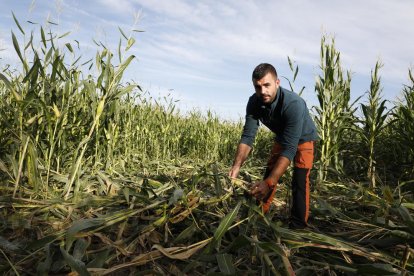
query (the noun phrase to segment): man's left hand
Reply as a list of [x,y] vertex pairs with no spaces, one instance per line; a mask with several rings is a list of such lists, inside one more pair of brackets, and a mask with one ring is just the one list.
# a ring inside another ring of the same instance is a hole
[[250,191],[251,195],[255,197],[257,199],[263,201],[266,199],[270,191],[270,189],[266,182],[264,181],[259,181],[254,184]]

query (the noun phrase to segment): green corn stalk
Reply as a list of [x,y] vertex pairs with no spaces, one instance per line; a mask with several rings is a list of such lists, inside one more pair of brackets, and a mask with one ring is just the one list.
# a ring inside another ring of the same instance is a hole
[[379,70],[382,66],[381,62],[377,61],[374,69],[371,73],[371,80],[370,89],[368,92],[368,104],[360,104],[363,112],[361,136],[365,147],[368,148],[369,153],[368,158],[368,167],[367,176],[369,180],[371,188],[376,188],[376,182],[376,145],[383,129],[386,127],[386,121],[388,114],[386,111],[386,100],[381,100],[381,79],[378,74]]
[[[87,149],[88,143],[92,136],[95,130],[99,124],[99,120],[104,108],[106,97],[105,99],[105,95],[99,102],[96,111],[96,115],[93,123],[90,129],[88,136],[85,137],[78,146],[76,152],[80,152],[79,156],[75,159],[73,164],[71,173],[69,177],[69,180],[65,186],[63,193],[65,200],[69,198],[70,192],[73,185],[78,175],[79,170],[82,164],[82,160]],[[77,194],[79,191],[79,182],[77,182],[74,191],[74,197],[76,198]]]
[[332,167],[338,171],[342,171],[341,158],[341,150],[344,143],[343,139],[345,131],[352,125],[353,111],[349,105],[350,95],[350,85],[351,79],[350,72],[347,72],[345,77],[340,61],[340,53],[335,49],[334,38],[329,45],[323,35],[321,42],[321,66],[322,74],[316,78],[316,82],[315,89],[320,106],[315,107],[317,115],[315,119],[320,138],[319,152],[318,181],[326,181],[328,174],[328,169]]
[[410,181],[414,176],[414,127],[413,123],[414,117],[414,78],[413,71],[410,69],[408,73],[409,80],[409,84],[403,86],[403,98],[396,106],[392,115],[394,121],[392,125],[393,135],[396,142],[393,143],[393,150],[395,148],[398,152],[396,155],[396,164],[402,164],[402,176]]

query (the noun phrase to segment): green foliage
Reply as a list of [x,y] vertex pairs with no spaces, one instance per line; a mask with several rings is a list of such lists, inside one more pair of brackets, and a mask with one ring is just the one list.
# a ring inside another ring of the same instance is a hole
[[[47,197],[54,190],[60,190],[66,199],[82,192],[79,177],[84,170],[98,170],[103,169],[109,172],[128,170],[129,165],[134,166],[155,160],[170,160],[183,157],[211,161],[221,161],[230,162],[241,133],[241,123],[221,122],[218,117],[210,112],[205,116],[196,110],[183,117],[176,109],[173,100],[169,98],[155,100],[150,98],[135,84],[121,82],[123,74],[135,57],[131,55],[123,59],[124,53],[133,45],[131,38],[125,38],[126,48],[124,52],[119,49],[119,63],[114,63],[112,51],[104,47],[96,53],[95,62],[83,62],[69,42],[60,42],[58,37],[49,30],[50,38],[46,38],[45,30],[40,26],[39,46],[34,44],[36,40],[32,36],[22,52],[16,36],[11,34],[16,51],[23,65],[23,74],[7,69],[0,74],[1,116],[0,160],[7,163],[17,164],[11,180],[16,196],[22,177],[28,177],[30,185],[37,187],[38,196]],[[256,142],[257,148],[255,155],[266,159],[268,146],[271,136],[269,132],[261,131]],[[53,188],[50,184],[50,175],[52,171],[67,176],[68,181]],[[96,70],[96,78],[91,74],[84,74],[85,66],[90,63],[89,70]],[[32,57],[32,62],[27,62],[25,57]],[[73,62],[68,62],[68,51]],[[56,45],[63,45],[59,49]]]
[[[244,196],[247,182],[234,185],[222,172],[220,176],[225,194],[216,194],[215,177],[211,172],[216,165],[219,172],[226,171],[223,166],[215,164],[193,164],[192,159],[185,162],[162,162],[149,168],[154,173],[150,176],[143,176],[140,169],[131,170],[121,176],[105,176],[105,182],[98,181],[98,176],[82,174],[81,179],[87,182],[88,193],[84,193],[77,203],[63,200],[58,196],[50,199],[36,200],[13,198],[11,193],[0,198],[2,213],[6,219],[1,224],[0,248],[8,258],[0,259],[0,271],[6,275],[16,272],[37,273],[43,275],[74,272],[81,274],[124,274],[147,270],[152,273],[157,271],[181,273],[265,274],[303,272],[308,268],[321,274],[363,271],[368,274],[376,271],[413,272],[412,258],[413,222],[412,194],[405,193],[400,196],[397,190],[384,188],[380,197],[356,183],[344,185],[331,184],[325,189],[311,195],[318,200],[311,204],[312,215],[311,228],[306,230],[287,230],[286,206],[288,199],[278,198],[279,205],[274,207],[264,216],[254,200]],[[290,187],[281,182],[278,192],[284,195]],[[258,177],[256,169],[252,168],[247,171],[254,177]],[[181,188],[180,196],[176,196],[177,187]],[[154,174],[157,168],[160,175]]]
[[367,160],[368,166],[368,170],[367,175],[370,182],[370,187],[375,189],[376,183],[376,159],[378,158],[377,154],[377,144],[381,134],[386,126],[386,121],[388,113],[386,110],[386,100],[381,100],[381,81],[378,72],[382,65],[378,60],[373,71],[371,73],[371,83],[368,98],[368,104],[360,104],[363,112],[362,127],[360,134],[364,145],[368,150],[368,156]]
[[414,123],[414,78],[412,70],[409,70],[409,84],[405,85],[403,89],[403,100],[397,104],[392,115],[394,119],[392,126],[392,131],[393,147],[394,155],[396,159],[396,164],[400,165],[400,170],[404,180],[412,180],[414,177]]
[[289,79],[285,77],[282,78],[284,78],[288,81],[290,89],[290,90],[299,94],[299,96],[301,96],[305,88],[305,86],[304,86],[297,92],[295,88],[294,84],[297,78],[299,70],[299,66],[297,65],[295,61],[293,61],[288,55],[288,61],[289,67],[292,73],[293,73],[293,77],[292,80]]
[[[30,39],[13,14],[18,29],[28,42],[23,46],[13,32],[11,38],[22,68],[14,70],[7,67],[0,72],[0,182],[0,273],[5,275],[32,274],[46,275],[55,274],[103,275],[114,274],[250,274],[275,275],[284,274],[396,274],[413,273],[414,201],[412,190],[414,167],[413,139],[414,79],[409,70],[411,84],[404,87],[404,100],[394,109],[392,121],[385,123],[384,101],[380,101],[379,62],[374,69],[368,105],[362,105],[365,118],[363,128],[357,131],[350,98],[350,75],[344,76],[334,44],[329,45],[322,39],[321,64],[322,76],[317,79],[316,90],[319,101],[316,120],[322,137],[319,166],[322,180],[327,180],[312,195],[310,228],[303,230],[287,230],[289,199],[287,195],[290,188],[286,180],[278,185],[278,197],[269,214],[263,214],[259,205],[247,194],[252,180],[260,179],[263,165],[272,145],[272,133],[261,129],[256,140],[253,155],[241,175],[243,179],[229,181],[227,172],[240,137],[242,123],[222,122],[211,111],[204,115],[197,111],[181,115],[170,98],[152,99],[136,84],[123,81],[123,74],[135,57],[126,54],[136,40],[122,29],[116,63],[111,51],[99,41],[95,58],[84,62],[70,42],[62,41],[69,33],[58,36],[40,26],[37,39],[31,31]],[[371,155],[373,161],[388,155],[394,164],[401,164],[402,182],[371,189],[354,181],[341,183],[328,181],[335,178],[327,174],[328,169],[341,170],[345,144],[355,137],[360,132],[374,146],[392,137],[397,147],[383,150],[384,155]],[[288,58],[293,75],[293,82],[297,79],[298,67]]]
[[347,143],[346,138],[347,131],[352,127],[355,120],[354,113],[355,110],[350,103],[350,85],[351,79],[350,72],[347,72],[345,77],[340,61],[340,53],[335,49],[334,38],[329,45],[326,41],[326,37],[322,37],[320,57],[321,57],[321,66],[322,74],[316,80],[315,89],[320,106],[315,107],[316,113],[315,121],[317,126],[320,138],[318,149],[318,157],[319,161],[318,176],[319,181],[325,181],[328,176],[328,170],[332,168],[335,171],[341,172],[343,170],[342,159],[343,150]]

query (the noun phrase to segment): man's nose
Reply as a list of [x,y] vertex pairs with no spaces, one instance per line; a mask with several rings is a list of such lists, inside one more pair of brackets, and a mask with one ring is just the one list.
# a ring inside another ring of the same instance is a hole
[[260,90],[261,95],[262,94],[266,94],[266,90],[263,86]]

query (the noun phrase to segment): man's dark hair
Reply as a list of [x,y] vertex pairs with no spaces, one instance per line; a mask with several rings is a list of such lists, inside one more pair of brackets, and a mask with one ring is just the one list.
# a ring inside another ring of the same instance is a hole
[[270,73],[276,78],[277,78],[277,74],[276,70],[271,64],[265,63],[261,63],[255,68],[252,74],[252,79],[255,80],[259,80],[263,78],[266,74]]

